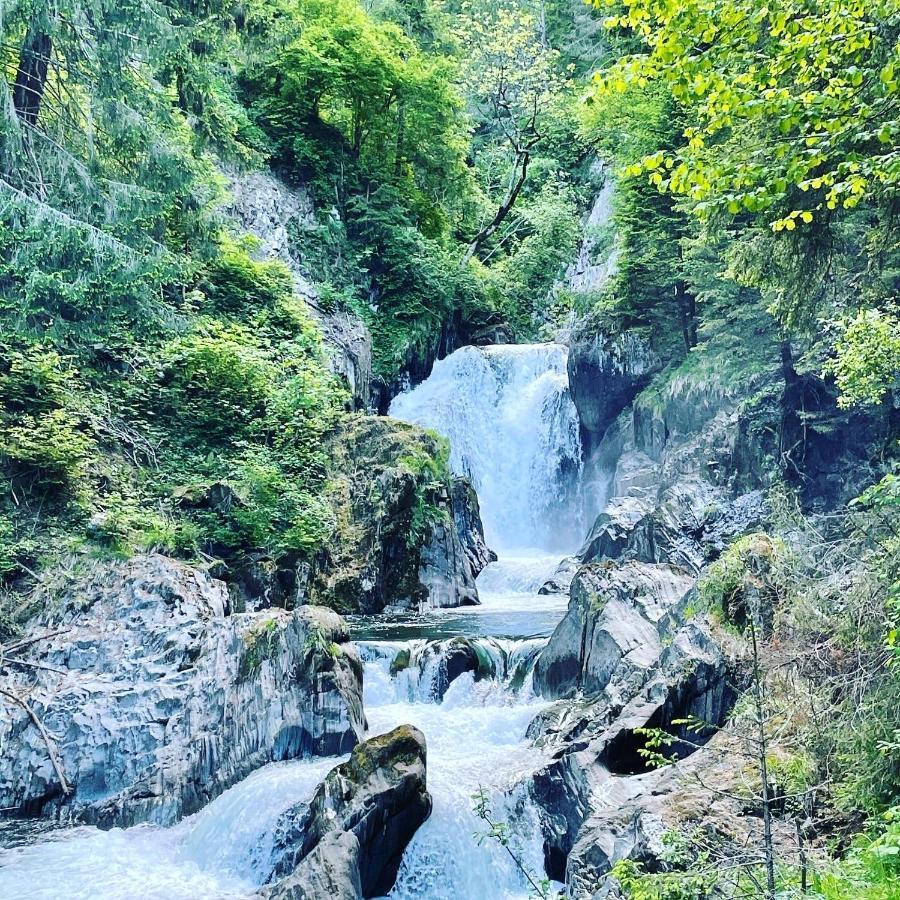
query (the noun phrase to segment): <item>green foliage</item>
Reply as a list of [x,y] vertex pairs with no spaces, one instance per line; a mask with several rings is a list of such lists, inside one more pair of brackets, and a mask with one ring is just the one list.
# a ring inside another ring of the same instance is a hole
[[774,540],[764,533],[755,533],[740,538],[733,542],[721,556],[704,570],[699,582],[700,598],[708,608],[719,610],[726,618],[739,602],[742,592],[749,586],[760,587],[760,565],[769,570],[786,550],[782,541]]
[[882,401],[887,391],[892,388],[900,370],[900,319],[891,313],[883,314],[876,309],[861,310],[852,320],[841,323],[841,332],[835,346],[836,356],[826,367],[826,371],[834,375],[836,383],[841,392],[838,402],[844,409],[854,404],[876,404]]
[[720,207],[735,215],[742,209],[775,217],[773,229],[791,231],[838,207],[853,208],[865,197],[890,194],[899,174],[896,147],[898,128],[893,99],[896,93],[896,11],[890,2],[872,4],[841,0],[816,4],[801,0],[769,6],[755,0],[726,4],[713,0],[697,0],[680,6],[675,16],[664,0],[596,0],[595,5],[612,11],[607,27],[632,29],[641,42],[641,52],[626,56],[597,78],[598,93],[659,80],[693,115],[685,134],[687,143],[673,155],[654,151],[637,165],[661,188],[692,197],[702,215]]
[[258,262],[249,255],[254,248],[250,241],[235,242],[226,237],[221,242],[219,252],[208,261],[199,275],[198,286],[216,312],[234,315],[247,314],[253,309],[276,306],[278,302],[291,294],[293,290],[292,276],[284,264],[277,261]]

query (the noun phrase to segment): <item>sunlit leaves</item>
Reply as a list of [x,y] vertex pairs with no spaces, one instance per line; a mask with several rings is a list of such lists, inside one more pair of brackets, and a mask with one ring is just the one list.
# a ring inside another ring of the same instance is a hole
[[857,403],[879,403],[900,372],[900,320],[894,315],[873,309],[862,311],[853,318],[840,324],[841,333],[835,347],[836,355],[829,363],[828,369],[834,376],[841,393],[838,403],[845,408]]
[[[702,216],[718,210],[765,215],[776,230],[792,230],[834,210],[851,209],[867,199],[893,196],[900,181],[900,154],[896,80],[900,7],[896,0],[827,0],[823,4],[805,0],[740,0],[734,4],[714,0],[593,0],[595,6],[611,10],[608,27],[629,30],[640,37],[645,52],[625,57],[595,78],[595,97],[658,79],[687,110],[692,120],[677,162],[663,173],[655,156],[633,165],[629,174],[644,172],[659,189],[689,197]],[[804,195],[801,209],[793,216],[798,188]]]

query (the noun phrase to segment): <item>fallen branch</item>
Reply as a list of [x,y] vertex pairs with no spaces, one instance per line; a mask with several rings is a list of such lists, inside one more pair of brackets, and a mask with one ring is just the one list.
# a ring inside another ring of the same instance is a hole
[[0,696],[5,697],[23,708],[38,729],[47,747],[49,757],[53,766],[62,789],[63,795],[67,796],[73,791],[66,778],[59,759],[55,744],[40,718],[35,712],[32,706],[22,697],[0,688]]
[[66,670],[46,665],[28,660],[22,660],[14,658],[6,658],[0,652],[0,669],[10,665],[14,665],[47,671],[57,674],[64,675],[68,674]]
[[33,644],[67,633],[67,630],[59,630],[61,631],[52,632],[15,642],[5,647],[0,647],[0,654],[6,655],[13,652],[17,652]]

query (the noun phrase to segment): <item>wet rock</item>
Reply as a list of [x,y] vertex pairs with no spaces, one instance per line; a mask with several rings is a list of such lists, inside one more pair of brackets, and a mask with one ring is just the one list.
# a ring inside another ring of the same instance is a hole
[[[293,879],[299,885],[338,883],[342,892],[336,896],[355,896],[346,893],[356,874],[361,897],[380,896],[389,892],[394,883],[403,852],[416,831],[431,813],[431,798],[426,789],[426,752],[424,734],[405,724],[384,735],[367,740],[355,748],[350,759],[330,772],[309,803],[287,811],[281,818],[276,830],[276,862],[272,877]],[[282,893],[280,884],[268,889],[264,896],[281,898],[307,895]],[[356,845],[347,839],[337,840],[335,835],[350,834],[356,839]]]
[[451,483],[451,498],[454,522],[459,540],[468,561],[470,577],[474,580],[488,564],[497,560],[497,554],[486,545],[477,493],[468,479],[461,476],[453,476]]
[[319,843],[299,864],[291,875],[258,892],[256,896],[268,900],[360,900],[363,896],[359,865],[360,846],[358,838],[352,831],[326,833]]
[[423,677],[429,680],[430,695],[439,701],[443,698],[450,685],[464,673],[471,672],[476,678],[492,676],[494,672],[494,665],[491,659],[475,642],[463,637],[459,637],[444,641],[436,641],[426,646],[419,661],[419,667]]
[[542,584],[538,591],[539,595],[564,594],[569,592],[571,583],[581,564],[581,560],[577,557],[565,557],[559,564],[551,577]]
[[361,665],[340,617],[320,607],[230,615],[226,586],[198,570],[161,556],[146,556],[121,564],[103,564],[59,594],[48,617],[31,627],[30,636],[55,635],[30,646],[23,657],[48,669],[8,667],[9,689],[29,693],[31,705],[51,736],[72,792],[65,797],[41,734],[22,709],[10,706],[0,721],[0,805],[9,811],[112,826],[127,826],[146,821],[168,824],[202,807],[225,789],[264,763],[307,755],[345,753],[358,742],[365,728],[361,697]]
[[634,399],[662,366],[662,362],[650,347],[647,335],[643,331],[633,330],[611,335],[600,332],[576,333],[571,340],[568,358],[569,383],[573,399],[590,446],[596,446],[615,419]]
[[[475,580],[486,565],[497,558],[495,553],[488,548],[485,542],[477,495],[468,480],[462,477],[452,477],[449,499],[452,522],[438,520],[434,523],[428,540],[422,548],[420,560],[419,579],[428,591],[428,605],[437,608],[455,607],[480,604]],[[445,509],[448,498],[443,494],[441,498]]]
[[673,608],[691,587],[692,579],[683,571],[667,565],[653,565],[631,562],[620,566],[594,565],[583,567],[572,581],[568,610],[534,665],[534,687],[543,697],[554,699],[572,696],[576,693],[595,694],[607,688],[614,674],[618,673],[621,681],[623,670],[647,669],[657,660],[661,650],[661,622],[669,617]]

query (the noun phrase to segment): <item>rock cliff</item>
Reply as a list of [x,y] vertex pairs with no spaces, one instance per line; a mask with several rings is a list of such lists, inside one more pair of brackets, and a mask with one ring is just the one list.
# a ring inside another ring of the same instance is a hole
[[160,556],[146,556],[121,564],[100,564],[85,578],[63,588],[52,601],[51,611],[22,638],[19,653],[7,649],[4,715],[0,720],[0,806],[9,811],[112,827],[144,822],[169,823],[195,811],[261,764],[300,756],[349,752],[366,728],[361,699],[361,665],[341,619],[329,610],[312,607],[230,615],[227,587],[194,568]]

